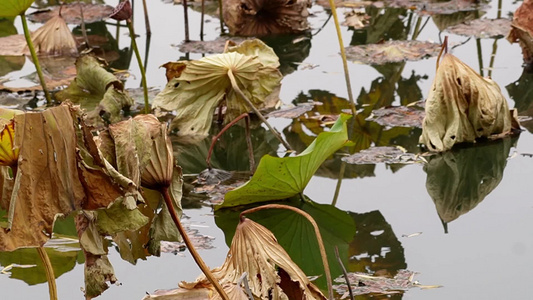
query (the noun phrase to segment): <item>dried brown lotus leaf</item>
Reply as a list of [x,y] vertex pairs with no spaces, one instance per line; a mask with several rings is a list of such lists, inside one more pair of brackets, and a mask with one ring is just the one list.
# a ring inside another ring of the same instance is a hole
[[41,27],[32,34],[32,40],[38,53],[49,55],[77,55],[77,44],[70,30],[64,20],[60,15],[57,15],[48,21]]
[[497,84],[490,79],[484,78],[454,56],[450,54],[445,54],[439,66],[425,105],[426,115],[423,122],[423,131],[419,141],[426,145],[429,150],[439,152],[451,149],[454,144],[465,142],[474,142],[477,138],[500,134],[505,134],[511,131],[513,121],[506,100]]
[[533,63],[533,0],[525,0],[519,8],[515,11],[513,19],[511,26],[511,30],[507,38],[511,43],[517,42],[518,41],[522,49],[524,60],[527,63]]

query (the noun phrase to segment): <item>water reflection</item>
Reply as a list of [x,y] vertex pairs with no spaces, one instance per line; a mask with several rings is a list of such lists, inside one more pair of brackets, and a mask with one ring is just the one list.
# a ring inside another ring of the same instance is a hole
[[470,145],[463,147],[456,147],[449,151],[429,157],[424,169],[427,174],[426,186],[428,193],[434,201],[437,212],[443,224],[445,233],[448,233],[448,223],[453,221],[472,210],[490,194],[501,182],[511,147],[515,146],[517,138],[506,138],[501,140]]
[[[506,88],[510,96],[515,102],[515,107],[517,108],[519,115],[524,116],[533,117],[533,70],[529,71],[525,69],[519,79],[507,85]],[[529,132],[533,132],[533,122],[530,120],[528,121],[521,122],[521,125],[526,128]]]

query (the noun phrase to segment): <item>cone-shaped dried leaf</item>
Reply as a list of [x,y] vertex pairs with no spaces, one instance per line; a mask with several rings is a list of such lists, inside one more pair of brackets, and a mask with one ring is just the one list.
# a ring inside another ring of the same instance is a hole
[[34,1],[35,0],[3,0],[1,1],[0,2],[0,17],[14,17],[26,11]]
[[509,133],[512,128],[513,119],[509,111],[508,104],[499,87],[495,82],[487,78],[483,78],[468,66],[451,54],[445,54],[441,61],[431,88],[425,107],[426,115],[423,122],[423,131],[419,141],[426,145],[429,150],[439,152],[451,149],[454,144],[465,142],[475,142],[476,138],[487,137],[494,134]]
[[307,0],[229,0],[224,2],[223,9],[224,21],[227,24],[232,35],[251,36],[261,36],[273,34],[290,33],[295,33],[304,31],[310,28],[306,18],[309,14],[307,9],[311,6],[311,2]]
[[125,0],[125,1],[120,2],[115,8],[111,14],[110,17],[111,18],[118,21],[123,21],[131,18],[133,13],[131,4],[129,0]]
[[167,128],[166,124],[160,124],[160,129],[158,134],[152,137],[151,146],[150,158],[142,171],[141,181],[143,186],[152,189],[158,189],[161,187],[169,187],[172,181],[174,164],[174,159],[172,145],[170,139],[167,134]]
[[519,41],[522,50],[525,63],[533,63],[533,0],[524,0],[520,7],[515,11],[513,19],[511,26],[511,30],[507,39],[512,43]]
[[48,21],[41,27],[32,34],[32,40],[36,49],[37,53],[48,55],[77,55],[77,44],[70,30],[61,15],[57,15]]
[[[326,299],[319,289],[310,282],[306,275],[292,260],[283,248],[278,243],[274,235],[265,227],[251,220],[244,218],[237,227],[231,246],[224,264],[220,267],[212,270],[213,274],[219,281],[227,293],[234,292],[230,299],[241,299],[242,293],[238,285],[239,279],[245,271],[248,275],[247,279],[251,291],[256,299],[297,299],[292,295],[298,295],[298,299]],[[180,287],[189,289],[211,287],[209,281],[202,275],[195,283],[180,283]],[[219,299],[217,294],[210,299]]]
[[230,50],[231,52],[216,55],[189,62],[178,62],[186,65],[180,76],[171,80],[162,92],[153,99],[153,107],[159,107],[169,111],[176,110],[177,114],[172,123],[172,128],[179,129],[178,135],[206,135],[211,125],[214,111],[221,101],[225,99],[228,109],[225,119],[230,120],[243,113],[252,110],[233,89],[227,72],[231,70],[239,87],[258,109],[263,108],[265,100],[280,84],[281,74],[277,69],[279,65],[278,59],[273,50],[262,42],[258,40],[249,40]]

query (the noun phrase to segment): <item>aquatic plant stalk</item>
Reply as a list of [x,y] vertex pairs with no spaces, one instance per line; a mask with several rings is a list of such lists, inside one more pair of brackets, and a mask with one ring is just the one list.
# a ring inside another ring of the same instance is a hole
[[131,39],[132,43],[132,47],[135,53],[141,73],[141,83],[143,88],[144,102],[145,106],[144,109],[144,113],[147,114],[150,112],[150,106],[148,97],[148,93],[146,79],[145,71],[139,51],[136,42],[135,34],[133,25],[132,21],[130,19],[126,20],[130,34]]
[[186,42],[188,42],[190,41],[189,36],[188,16],[188,9],[187,0],[183,0],[182,3],[182,4],[184,8],[184,23],[185,33],[185,37],[184,41]]
[[251,122],[249,114],[245,119],[245,137],[249,155],[249,162],[251,175],[255,173],[255,163],[253,147],[251,137],[250,122]]
[[317,224],[311,215],[300,209],[291,206],[279,204],[268,204],[246,210],[240,213],[239,219],[243,220],[245,215],[253,213],[261,210],[268,209],[285,209],[290,210],[299,214],[306,218],[313,226],[318,243],[326,278],[328,289],[329,295],[329,299],[334,299],[332,284],[332,280],[328,261],[322,237],[319,229]]
[[214,149],[214,147],[218,139],[232,126],[242,119],[248,116],[248,113],[244,113],[239,116],[227,124],[227,125],[223,127],[219,133],[214,136],[213,136],[206,160],[207,165],[210,170],[212,167],[210,162],[211,160],[212,153]]
[[342,59],[344,72],[348,95],[350,101],[352,114],[355,116],[356,114],[356,110],[355,103],[352,91],[347,61],[345,50],[344,46],[340,27],[335,5],[334,0],[329,0],[329,2],[334,21],[337,34]]
[[340,266],[342,270],[342,272],[348,288],[349,294],[351,300],[354,300],[354,296],[353,293],[346,269],[341,259],[339,253],[338,248],[336,245],[334,248],[335,251],[335,255]]
[[340,191],[341,186],[345,171],[346,166],[346,162],[342,161],[341,164],[339,173],[339,177],[336,185],[335,192],[331,205],[333,206],[337,206],[336,205]]
[[219,18],[220,22],[221,34],[223,34],[225,33],[224,28],[223,11],[223,5],[222,0],[218,0],[219,8]]
[[183,239],[193,258],[202,271],[218,293],[222,299],[226,300],[230,300],[220,284],[213,275],[210,270],[194,247],[180,221],[169,194],[168,187],[162,187],[160,190],[162,194],[171,216],[174,222],[177,227],[179,232]]
[[260,119],[261,120],[284,146],[286,149],[292,151],[292,149],[289,144],[285,141],[283,139],[279,133],[270,125],[266,119],[261,113],[241,90],[238,85],[231,69],[229,69],[227,73],[233,88],[250,107],[254,112]]
[[42,70],[31,38],[25,15],[25,12],[20,14],[22,20],[24,35],[34,63],[44,94],[48,105],[52,103],[50,95],[48,91]]
[[80,9],[81,25],[82,34],[87,48],[91,48],[88,39],[85,24],[83,12],[83,9],[80,0],[77,1],[77,2]]
[[200,36],[200,40],[203,41],[204,31],[204,24],[205,6],[205,0],[202,0],[201,3],[201,15]]
[[148,14],[146,0],[141,1],[143,2],[144,15],[145,21],[146,33],[149,37],[151,34],[151,28]]
[[44,247],[39,247],[37,248],[36,248],[39,255],[43,263],[43,264],[45,271],[49,289],[50,300],[57,300],[57,289],[55,280],[54,269],[53,271],[52,265]]

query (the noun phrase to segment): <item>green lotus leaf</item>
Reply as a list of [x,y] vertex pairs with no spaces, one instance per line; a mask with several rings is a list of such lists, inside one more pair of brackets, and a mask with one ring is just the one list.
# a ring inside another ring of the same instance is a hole
[[195,61],[186,61],[166,64],[165,67],[171,70],[173,65],[180,65],[180,71],[153,100],[153,107],[178,112],[172,123],[172,129],[179,129],[178,135],[207,135],[211,125],[214,112],[222,100],[226,100],[227,110],[225,117],[226,121],[251,110],[247,104],[235,91],[231,83],[229,73],[232,73],[239,88],[251,101],[259,109],[265,107],[279,86],[282,76],[278,69],[279,63],[274,51],[259,40],[251,40],[231,49],[226,53],[203,58]]
[[339,118],[329,132],[320,133],[313,143],[312,143],[300,154],[294,157],[290,157],[278,158],[267,155],[262,158],[252,179],[242,186],[225,194],[225,201],[214,209],[243,205],[272,200],[279,200],[291,197],[302,192],[313,175],[324,161],[340,148],[349,144],[347,132],[347,128],[346,121],[352,116],[344,114],[340,114]]
[[3,0],[1,1],[0,2],[0,17],[13,17],[21,14],[25,12],[31,5],[34,1],[35,0]]

